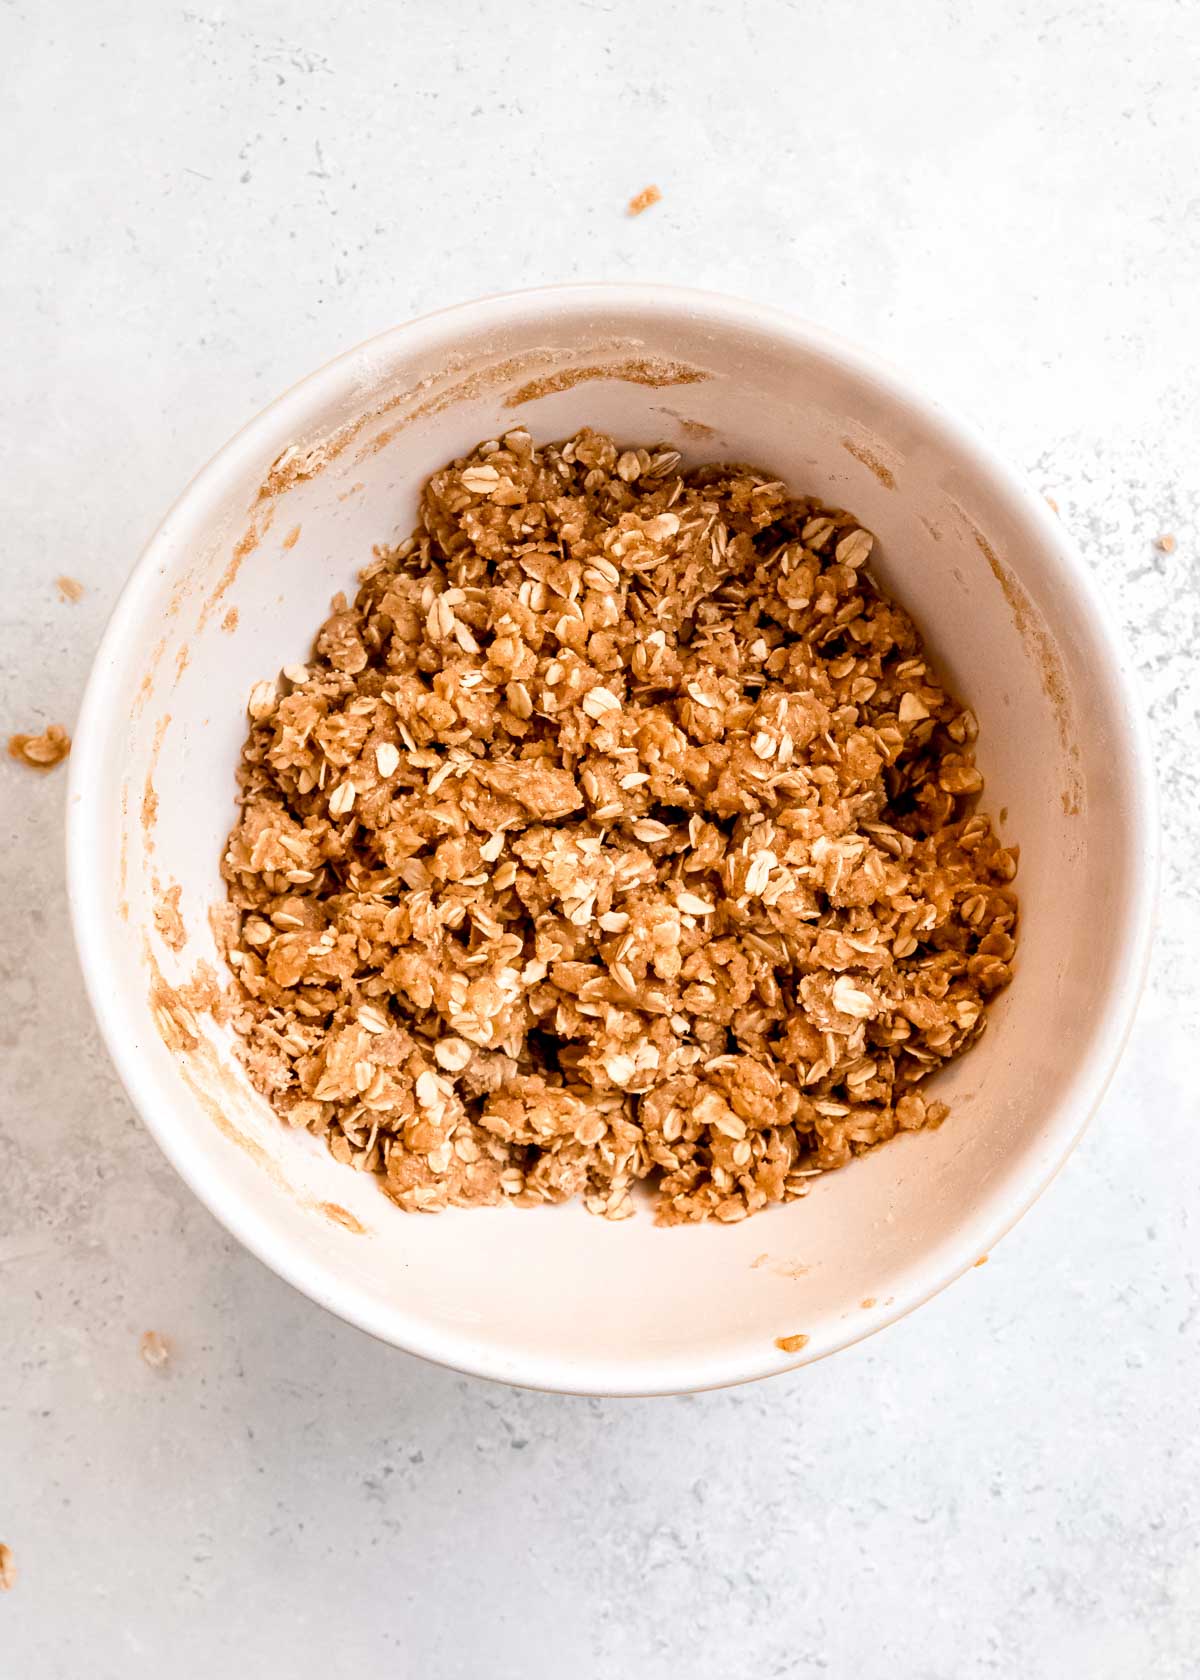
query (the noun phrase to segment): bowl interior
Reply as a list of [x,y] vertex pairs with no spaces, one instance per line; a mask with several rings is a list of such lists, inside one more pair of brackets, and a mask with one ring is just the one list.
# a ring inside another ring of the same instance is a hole
[[[1129,950],[1137,922],[1136,758],[1113,657],[1053,519],[958,428],[866,361],[801,327],[719,299],[595,288],[498,300],[413,324],[344,357],[267,410],[198,478],[166,520],[121,602],[98,660],[73,760],[72,884],[81,949],[100,1019],[129,1091],[171,1158],[218,1215],[263,1258],[314,1297],[401,1346],[489,1376],[575,1391],[646,1392],[708,1386],[796,1364],[774,1341],[801,1332],[812,1359],[895,1317],[970,1264],[1031,1200],[1063,1158],[1099,1093],[1130,1005]],[[248,1085],[224,1030],[201,1018],[195,1047],[179,1000],[203,959],[220,968],[206,914],[223,897],[218,862],[234,813],[234,773],[252,683],[305,656],[333,592],[350,591],[373,546],[409,531],[422,478],[448,459],[520,422],[544,442],[589,423],[627,442],[667,441],[690,460],[753,460],[800,489],[853,509],[878,535],[875,571],[914,615],[943,671],[978,714],[986,806],[1021,852],[1022,937],[1016,977],[977,1049],[935,1078],[952,1116],[938,1132],[903,1138],[816,1184],[808,1199],[731,1227],[658,1230],[649,1212],[612,1226],[578,1208],[405,1215],[309,1136],[285,1129]],[[177,952],[162,936],[162,896],[177,885],[187,943]]]

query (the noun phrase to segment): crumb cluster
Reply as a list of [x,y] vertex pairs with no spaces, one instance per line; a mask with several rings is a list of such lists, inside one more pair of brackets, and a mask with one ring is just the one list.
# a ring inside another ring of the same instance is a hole
[[39,734],[19,733],[10,736],[8,742],[8,755],[27,767],[43,772],[53,769],[69,756],[71,745],[70,737],[62,725],[52,724]]
[[170,1361],[171,1354],[168,1342],[158,1331],[149,1330],[144,1332],[140,1339],[139,1348],[140,1356],[149,1367],[156,1370],[163,1370]]
[[938,1124],[947,1108],[922,1094],[926,1077],[982,1033],[989,998],[1009,981],[1016,934],[1015,857],[976,808],[975,719],[938,681],[910,618],[871,581],[872,536],[849,514],[791,494],[783,483],[741,465],[685,469],[672,449],[622,448],[594,431],[540,449],[518,429],[434,474],[424,489],[417,531],[366,567],[354,602],[338,596],[307,661],[255,686],[239,777],[241,809],[222,863],[235,920],[227,954],[239,985],[234,1020],[251,1077],[287,1121],[324,1136],[337,1159],[374,1174],[406,1210],[509,1201],[524,1207],[580,1195],[591,1212],[623,1219],[638,1181],[650,1181],[660,1221],[734,1220],[805,1193],[812,1178],[902,1131]]
[[631,216],[637,216],[661,201],[662,194],[657,185],[651,184],[641,190],[629,200],[626,212]]

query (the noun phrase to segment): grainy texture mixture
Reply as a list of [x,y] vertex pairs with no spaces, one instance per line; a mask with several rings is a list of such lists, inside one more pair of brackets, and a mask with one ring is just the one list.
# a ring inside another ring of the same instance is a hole
[[987,999],[1009,980],[1016,924],[1015,863],[975,804],[974,719],[938,683],[911,620],[870,583],[871,536],[849,515],[800,498],[751,468],[712,466],[682,473],[675,451],[624,450],[591,431],[541,450],[520,430],[437,473],[425,488],[417,533],[367,566],[353,605],[338,597],[308,662],[254,688],[240,778],[242,807],[223,865],[237,920],[227,953],[243,997],[234,1015],[253,1080],[289,1122],[326,1136],[336,1158],[380,1175],[389,1194],[408,1210],[510,1200],[525,1207],[580,1194],[591,1212],[625,1218],[637,1180],[654,1181],[660,1221],[732,1220],[805,1193],[811,1177],[896,1134],[939,1123],[946,1105],[922,1097],[921,1081],[983,1031]]

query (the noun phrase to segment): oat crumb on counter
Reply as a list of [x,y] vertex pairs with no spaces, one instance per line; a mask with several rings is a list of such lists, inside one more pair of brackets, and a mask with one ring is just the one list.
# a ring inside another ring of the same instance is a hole
[[142,1334],[139,1345],[139,1351],[142,1359],[151,1369],[162,1370],[170,1362],[171,1352],[169,1342],[156,1330],[148,1330]]
[[44,772],[51,770],[66,759],[70,752],[71,740],[65,729],[61,725],[51,724],[40,734],[17,733],[9,736],[8,751],[10,757],[32,769]]
[[651,184],[644,188],[630,199],[627,208],[627,214],[631,216],[638,216],[654,205],[660,202],[662,197],[660,189],[655,185]]

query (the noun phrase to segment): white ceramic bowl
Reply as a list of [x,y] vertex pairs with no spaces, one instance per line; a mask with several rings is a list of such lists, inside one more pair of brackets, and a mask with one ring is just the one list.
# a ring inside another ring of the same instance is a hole
[[[313,1299],[396,1346],[468,1372],[547,1389],[618,1395],[696,1390],[753,1378],[827,1355],[909,1311],[974,1263],[1027,1209],[1075,1145],[1113,1070],[1135,1007],[1147,952],[1155,869],[1153,797],[1136,701],[1085,570],[1047,505],[967,428],[873,359],[796,319],[724,297],[664,288],[608,285],[548,289],[473,303],[396,328],[314,373],[245,428],[188,487],[150,543],[117,607],[95,663],[71,759],[69,867],[77,941],[93,1004],[126,1090],[168,1157],[216,1216],[261,1259]],[[905,1137],[817,1183],[809,1198],[737,1225],[659,1230],[647,1211],[614,1226],[578,1207],[405,1215],[308,1135],[286,1130],[246,1082],[225,1031],[204,1020],[198,1049],[173,1052],[157,1030],[154,1005],[215,955],[205,911],[223,895],[218,863],[234,813],[234,775],[251,684],[304,657],[332,593],[352,587],[374,544],[408,533],[421,480],[439,464],[521,421],[545,441],[590,423],[626,441],[667,440],[691,459],[751,459],[799,489],[853,509],[879,535],[873,565],[915,616],[948,677],[978,713],[987,805],[1021,853],[1022,933],[1016,974],[978,1048],[935,1078],[953,1116],[938,1132]],[[176,954],[155,927],[155,886],[179,885],[188,944]],[[779,1351],[777,1337],[808,1335],[801,1355]]]

